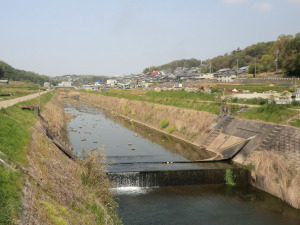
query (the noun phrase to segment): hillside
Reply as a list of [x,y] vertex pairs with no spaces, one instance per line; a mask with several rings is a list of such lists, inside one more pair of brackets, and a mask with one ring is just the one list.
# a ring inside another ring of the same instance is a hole
[[38,74],[33,72],[22,70],[16,69],[11,66],[8,64],[0,60],[0,79],[7,79],[15,81],[30,81],[34,83],[38,83],[42,85],[44,85],[42,84],[50,79],[47,76]]
[[210,72],[210,66],[213,72],[223,68],[231,68],[249,66],[249,73],[254,73],[255,67],[255,60],[256,62],[256,72],[272,72],[276,71],[276,62],[277,64],[277,68],[282,70],[286,76],[300,76],[300,33],[298,33],[294,36],[290,35],[279,35],[276,41],[264,42],[260,42],[247,47],[244,49],[239,48],[232,51],[229,55],[228,53],[203,61],[196,59],[186,59],[178,60],[159,66],[154,66],[144,69],[144,73],[157,70],[171,69],[173,71],[177,67],[201,67],[203,72]]

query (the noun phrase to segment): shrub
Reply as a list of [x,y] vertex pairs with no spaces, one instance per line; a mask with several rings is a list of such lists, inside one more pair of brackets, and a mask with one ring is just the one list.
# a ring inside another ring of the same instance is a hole
[[228,185],[235,186],[236,184],[234,180],[234,177],[232,169],[226,169],[225,180],[226,184]]
[[173,124],[171,127],[170,125],[167,129],[167,130],[170,134],[174,132],[176,129],[176,128]]
[[166,128],[169,124],[169,120],[165,119],[163,119],[159,121],[159,124],[161,128]]

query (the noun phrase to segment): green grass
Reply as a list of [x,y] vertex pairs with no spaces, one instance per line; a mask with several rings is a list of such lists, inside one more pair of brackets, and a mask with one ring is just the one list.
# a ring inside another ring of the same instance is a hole
[[[181,91],[165,91],[159,92],[149,91],[144,94],[135,94],[135,90],[111,90],[103,92],[94,92],[92,93],[108,96],[128,99],[129,100],[135,100],[148,102],[155,103],[184,108],[192,109],[200,111],[205,111],[217,114],[219,113],[219,107],[220,103],[216,100],[213,94],[211,94],[200,92],[187,92],[183,90]],[[210,101],[208,102],[202,102],[204,101]]]
[[11,170],[8,170],[4,169],[0,164],[0,224],[6,225],[13,224],[13,219],[18,217],[21,211],[22,207],[21,201],[22,193],[22,189],[21,178],[20,174]]
[[68,212],[66,208],[60,205],[56,202],[53,204],[50,203],[45,201],[41,201],[41,203],[44,207],[46,212],[46,215],[50,220],[53,224],[58,225],[67,225],[69,224],[66,218],[70,218],[71,216],[69,212]]
[[220,89],[224,89],[227,91],[231,91],[232,89],[243,90],[248,90],[251,92],[255,92],[260,93],[271,90],[274,91],[280,92],[287,91],[293,91],[293,88],[290,86],[271,86],[268,84],[256,84],[250,85],[252,84],[242,85],[223,85],[217,84],[216,88]]
[[296,120],[290,123],[290,125],[297,127],[300,127],[300,119],[296,119]]
[[32,83],[30,82],[12,81],[8,84],[0,84],[0,95],[3,94],[11,94],[11,96],[0,96],[0,101],[3,101],[11,99],[16,98],[27,95],[35,93],[37,93],[39,89],[39,85],[37,84]]
[[291,105],[276,105],[275,103],[271,103],[271,104],[264,105],[260,107],[251,110],[239,115],[239,117],[247,119],[260,120],[268,122],[279,123],[285,122],[285,121],[299,113],[296,111],[294,111],[290,109]]
[[[0,110],[0,150],[11,160],[24,166],[26,165],[27,161],[26,157],[28,148],[30,142],[31,134],[30,128],[37,122],[37,116],[35,115],[33,110],[23,110],[17,106],[12,106],[8,108]],[[21,185],[22,176],[20,172],[16,171],[7,170],[0,166],[0,224],[14,224],[14,221],[18,216],[21,210],[22,183]],[[55,92],[51,92],[41,96],[41,106],[44,108],[45,103],[51,99]],[[19,104],[37,104],[38,98],[30,101],[21,103]]]
[[248,105],[246,104],[251,105],[263,105],[268,104],[268,100],[266,99],[257,98],[247,99],[242,99],[234,98],[230,101],[233,103],[245,104]]

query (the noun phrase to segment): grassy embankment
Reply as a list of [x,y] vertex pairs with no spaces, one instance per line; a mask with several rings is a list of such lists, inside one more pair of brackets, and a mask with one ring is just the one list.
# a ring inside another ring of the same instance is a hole
[[[155,129],[168,133],[172,133],[173,136],[187,140],[192,141],[200,134],[210,128],[217,116],[214,114],[208,112],[179,107],[175,107],[171,105],[167,105],[152,103],[152,102],[132,100],[137,98],[131,95],[131,100],[109,96],[103,97],[98,94],[80,93],[80,98],[95,105],[135,120]],[[177,102],[173,99],[167,102]],[[73,93],[78,95],[78,91]],[[185,99],[183,102],[187,102]]]
[[299,168],[296,167],[296,162],[289,160],[283,155],[279,154],[275,151],[268,151],[254,151],[247,159],[244,163],[251,172],[252,177],[254,185],[263,190],[282,199],[294,207],[300,210],[300,177]]
[[[16,106],[13,106],[6,109],[0,109],[0,151],[7,156],[1,156],[1,158],[5,158],[23,166],[26,166],[27,162],[26,154],[27,154],[31,136],[31,127],[37,122],[37,116],[31,111],[23,110]],[[22,192],[22,180],[24,176],[19,170],[14,171],[12,170],[7,170],[0,164],[0,224],[13,224],[18,217],[22,208],[21,200]],[[43,110],[44,104],[50,100],[54,93],[52,92],[41,96],[41,105]]]
[[[93,93],[109,96],[128,99],[129,100],[136,100],[178,107],[210,112],[215,114],[219,114],[220,100],[215,98],[216,94],[211,94],[200,92],[171,91],[153,92],[155,91],[144,91],[136,90],[138,91],[126,90],[108,90],[110,91],[94,92]],[[270,105],[266,100],[260,99],[251,99],[244,101],[241,100],[237,101],[233,98],[232,100],[226,102],[227,106],[235,108],[231,111],[234,113],[243,108],[249,108],[249,105],[261,105],[259,106],[239,115],[238,117],[242,118],[275,123],[285,123],[289,119],[300,112],[291,109],[299,107],[294,105],[278,105],[271,103]],[[251,89],[253,91],[262,91],[272,89],[279,91],[280,89],[285,90],[287,87],[278,86],[274,87],[264,86],[244,85],[240,85],[237,87],[247,90]],[[227,87],[225,88],[234,88],[234,85],[229,85],[227,86],[223,85],[219,88]],[[240,103],[240,105],[236,105],[233,103]]]
[[[20,218],[20,224],[119,224],[120,222],[116,215],[114,210],[115,204],[113,197],[107,189],[110,185],[105,177],[105,170],[102,163],[97,163],[104,159],[97,154],[94,154],[85,161],[74,161],[69,159],[35,126],[37,118],[32,111],[24,111],[15,106],[1,110],[0,115],[0,148],[7,156],[12,161],[25,167],[28,172],[24,174],[20,169],[12,170],[8,170],[0,166],[0,224],[16,224]],[[64,129],[63,117],[64,115],[61,96],[56,94],[53,98],[54,91],[41,96],[42,110],[43,117],[49,121],[52,128],[62,131]],[[36,105],[38,100],[35,99],[21,104]],[[24,191],[22,199],[22,188]]]
[[11,99],[20,97],[31,94],[37,93],[39,89],[39,85],[26,81],[28,82],[14,81],[10,81],[9,84],[0,84],[0,95],[5,94],[9,94],[12,96],[0,96],[0,101],[3,101]]

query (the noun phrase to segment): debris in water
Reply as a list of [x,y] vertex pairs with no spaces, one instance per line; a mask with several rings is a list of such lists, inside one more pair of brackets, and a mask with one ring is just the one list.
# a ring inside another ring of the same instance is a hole
[[138,134],[134,134],[135,137],[138,137]]
[[75,129],[71,130],[74,132],[77,132],[77,130]]
[[86,139],[82,139],[81,141],[86,141]]
[[93,141],[93,143],[98,143],[98,141]]
[[79,127],[81,130],[82,127],[83,126]]
[[135,150],[134,146],[131,150]]
[[133,145],[131,144],[133,143],[128,143],[129,146]]

